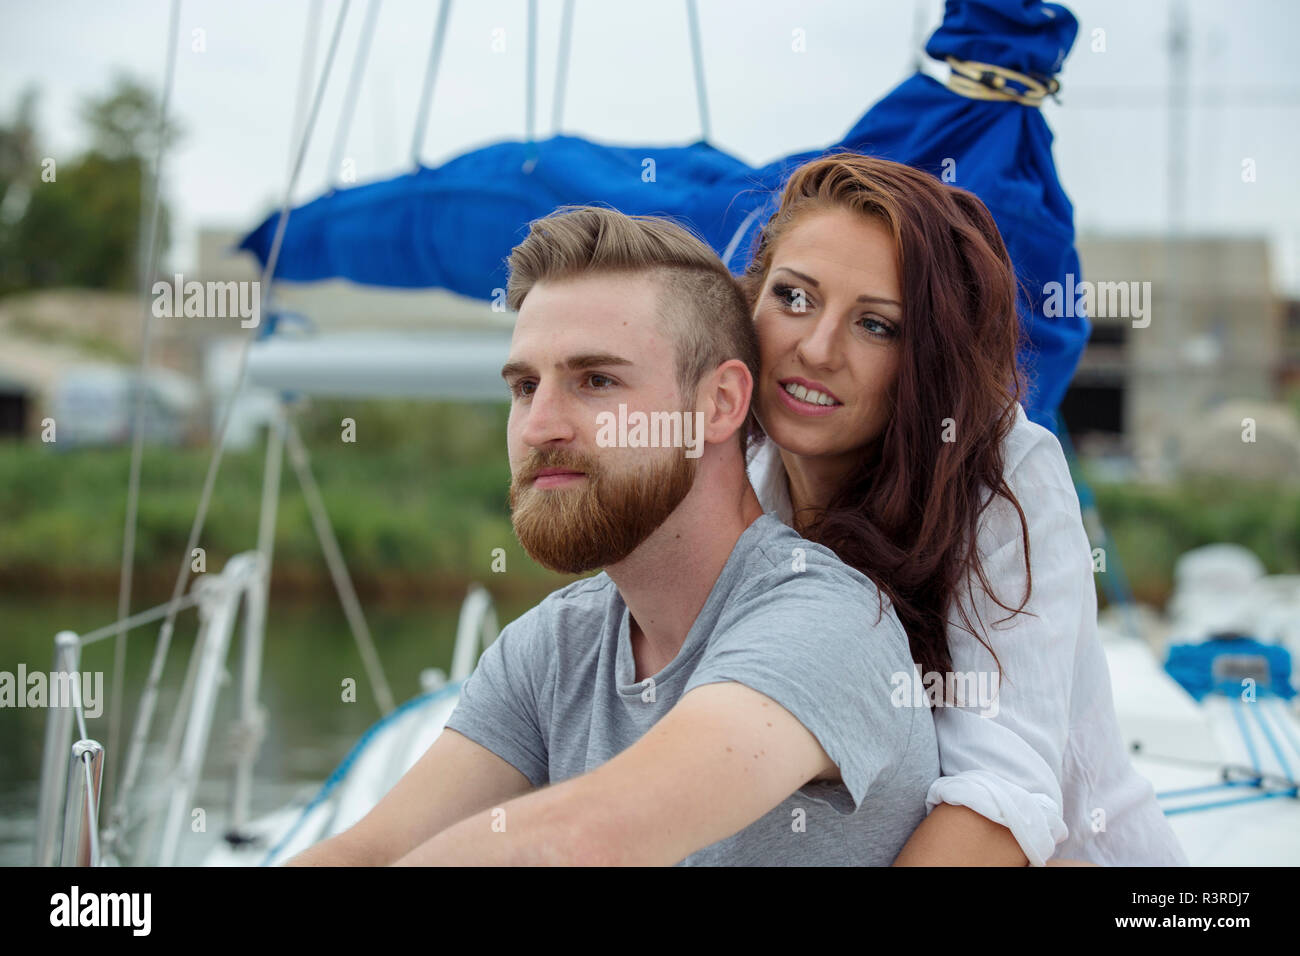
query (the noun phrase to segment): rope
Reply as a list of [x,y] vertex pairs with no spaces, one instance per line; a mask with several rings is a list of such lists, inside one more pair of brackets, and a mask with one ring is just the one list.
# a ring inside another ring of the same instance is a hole
[[[142,332],[136,386],[132,412],[132,444],[117,613],[118,622],[128,618],[132,590],[135,541],[138,519],[139,489],[142,469],[144,384],[149,358],[154,316],[149,301],[156,264],[161,205],[161,188],[166,127],[174,81],[180,0],[173,0],[170,13],[162,98],[160,106],[148,229],[147,251],[140,265]],[[111,699],[114,703],[109,716],[108,750],[111,755],[105,785],[110,791],[116,777],[121,716],[122,687],[124,682],[127,627],[119,631],[115,647]]]
[[291,174],[294,161],[294,144],[300,137],[305,127],[304,105],[310,93],[315,72],[315,59],[319,44],[319,34],[323,0],[308,0],[309,4],[300,60],[297,90],[294,99],[294,109],[288,144],[286,176]]
[[[172,604],[165,603],[95,630],[80,638],[79,642],[82,647],[135,628],[139,626],[165,616]],[[191,594],[183,597],[177,603],[177,609],[181,611],[198,603],[198,595]]]
[[347,88],[327,172],[327,180],[334,189],[339,182],[342,155],[354,116],[362,77],[371,46],[378,13],[380,0],[370,0],[363,23],[362,31]]
[[1252,709],[1255,719],[1281,766],[1285,776],[1289,779],[1294,778],[1294,774],[1269,726],[1257,702]]
[[1234,695],[1230,695],[1229,699],[1233,715],[1240,730],[1252,765],[1256,773],[1262,775],[1259,759],[1247,724],[1241,710],[1241,701]]
[[1163,791],[1157,794],[1158,798],[1176,797],[1221,790],[1227,788],[1254,785],[1249,781],[1235,781],[1229,780],[1214,784]]
[[701,128],[701,139],[708,142],[711,138],[711,127],[703,65],[702,50],[696,4],[695,0],[687,0],[687,10],[697,97]]
[[1060,83],[1056,78],[1036,77],[993,64],[960,60],[954,57],[949,57],[945,59],[951,70],[946,86],[953,92],[971,99],[1013,102],[1032,107],[1040,107],[1045,96],[1054,96],[1060,90]]
[[[234,407],[247,377],[249,351],[256,334],[255,329],[243,341],[235,384],[222,416],[196,514],[164,623],[160,631],[150,672],[141,699],[127,760],[127,766],[121,790],[113,810],[114,820],[124,818],[125,798],[138,775],[162,675],[163,666],[173,633],[176,614],[190,574],[190,556],[202,531],[224,450],[224,442]],[[262,275],[260,290],[269,295],[291,207],[293,190],[297,182],[316,121],[351,0],[343,0],[307,122],[303,130],[297,156],[285,190],[277,229]]]
[[441,0],[422,92],[418,108],[411,150],[411,162],[417,169],[420,165],[420,154],[426,133],[426,126],[441,55],[452,0]]
[[414,698],[387,714],[365,731],[336,769],[331,773],[288,831],[266,854],[259,866],[267,866],[279,855],[301,828],[307,818],[331,793],[344,778],[362,752],[380,730],[413,708],[432,702],[459,690],[464,681],[459,681]]
[[535,139],[536,62],[537,30],[537,7],[536,0],[528,0],[527,11],[527,35],[525,91],[525,138],[527,143],[531,145]]
[[314,527],[351,631],[360,652],[372,689],[382,713],[390,713],[395,707],[393,695],[386,679],[367,624],[311,468],[307,452],[294,422],[286,421],[286,435],[289,458],[299,479]]
[[1272,704],[1271,710],[1282,710],[1281,715],[1275,715],[1279,726],[1295,754],[1300,755],[1300,742],[1292,734],[1286,718],[1288,714],[1286,706],[1280,697],[1270,696],[1263,701]]
[[573,0],[565,0],[562,14],[555,86],[553,100],[552,123],[553,132],[558,134],[561,128],[566,92],[567,77],[570,55],[573,9]]
[[1295,791],[1278,790],[1230,800],[1218,801],[1205,804],[1163,810],[1166,816],[1195,811],[1226,807],[1265,800],[1283,796],[1295,796]]
[[733,256],[752,223],[764,208],[760,205],[754,208],[744,219],[733,235],[723,252],[722,259],[723,263],[729,268]]

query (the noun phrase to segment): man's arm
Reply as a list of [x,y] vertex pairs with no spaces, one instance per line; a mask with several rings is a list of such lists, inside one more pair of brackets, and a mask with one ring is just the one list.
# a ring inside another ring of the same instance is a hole
[[349,829],[304,851],[287,862],[287,866],[379,866],[389,864],[453,824],[489,807],[532,789],[532,785],[526,776],[499,756],[447,727],[429,749],[368,814]]
[[838,771],[815,736],[778,703],[738,682],[719,682],[693,688],[636,743],[593,771],[477,813],[431,837],[398,861],[398,865],[531,864],[607,865],[669,865],[746,827],[812,779],[838,779]]

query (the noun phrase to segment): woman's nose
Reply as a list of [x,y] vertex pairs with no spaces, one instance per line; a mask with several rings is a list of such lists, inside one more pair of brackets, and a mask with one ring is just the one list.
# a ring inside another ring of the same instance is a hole
[[841,353],[838,342],[839,332],[839,321],[830,311],[825,311],[816,317],[815,322],[808,326],[806,333],[800,340],[797,351],[804,362],[809,366],[828,367],[834,362],[836,356]]

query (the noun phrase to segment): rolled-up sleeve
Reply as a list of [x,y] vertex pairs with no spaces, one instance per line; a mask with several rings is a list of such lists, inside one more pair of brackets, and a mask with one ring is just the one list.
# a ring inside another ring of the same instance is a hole
[[[1047,436],[1033,446],[1007,480],[1027,516],[1033,592],[1023,612],[1013,615],[991,600],[976,578],[960,593],[971,622],[997,654],[1001,676],[989,650],[964,628],[955,608],[950,615],[949,642],[954,672],[986,679],[996,695],[976,706],[939,706],[933,710],[943,776],[933,783],[927,796],[927,812],[941,803],[965,806],[1010,830],[1032,865],[1043,865],[1068,834],[1063,811],[1062,780],[1079,625],[1084,608],[1095,604],[1088,543],[1060,447]],[[986,510],[977,541],[985,575],[1001,602],[1015,609],[1024,597],[1025,569],[1020,520],[1011,504],[999,496]]]

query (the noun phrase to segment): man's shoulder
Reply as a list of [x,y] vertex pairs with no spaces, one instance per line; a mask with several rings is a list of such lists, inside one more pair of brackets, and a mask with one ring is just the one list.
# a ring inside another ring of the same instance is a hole
[[858,639],[871,633],[872,656],[881,661],[896,658],[904,665],[911,660],[905,632],[890,601],[869,577],[842,561],[831,549],[803,537],[770,514],[757,520],[773,522],[780,527],[765,527],[740,568],[741,582],[733,591],[719,624],[721,633],[743,632],[746,641],[754,642],[753,625],[758,622],[763,633],[799,631],[817,632],[817,640]]
[[552,592],[541,601],[510,623],[502,632],[553,643],[556,636],[572,632],[576,627],[588,631],[593,621],[603,620],[618,591],[606,573],[602,572],[591,577],[580,579]]
[[765,522],[763,533],[747,558],[745,591],[755,594],[763,594],[779,588],[784,593],[822,593],[838,595],[836,599],[876,607],[880,593],[874,582],[864,574],[844,562],[828,547],[803,537],[772,514],[768,513],[755,520]]

